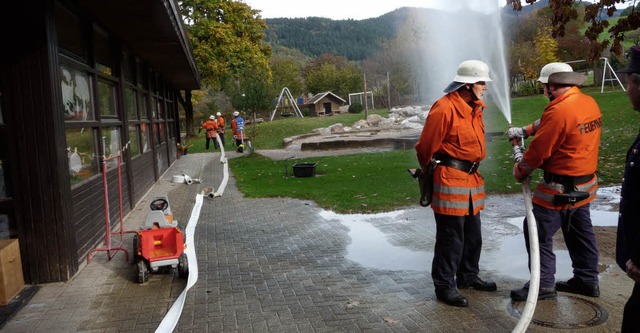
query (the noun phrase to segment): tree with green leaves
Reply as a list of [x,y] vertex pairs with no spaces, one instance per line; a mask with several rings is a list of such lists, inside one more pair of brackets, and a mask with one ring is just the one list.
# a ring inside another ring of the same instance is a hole
[[305,68],[304,74],[307,90],[315,94],[327,91],[330,91],[344,99],[349,93],[362,91],[364,85],[362,72],[356,65],[351,63],[344,57],[338,56],[333,52],[323,54],[317,58],[309,62]]
[[[184,0],[179,2],[181,14],[186,26],[190,42],[203,85],[218,90],[223,90],[249,72],[259,73],[259,80],[266,81],[270,80],[269,60],[271,52],[271,48],[262,41],[266,24],[257,11],[253,9],[243,2],[230,0]],[[180,100],[185,110],[185,116],[188,136],[193,135],[193,108],[190,91],[186,91]]]

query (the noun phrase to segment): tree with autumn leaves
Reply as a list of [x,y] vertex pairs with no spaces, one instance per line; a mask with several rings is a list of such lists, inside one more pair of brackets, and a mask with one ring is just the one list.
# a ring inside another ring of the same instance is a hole
[[[590,4],[586,4],[584,8],[584,15],[583,19],[588,25],[584,35],[588,41],[588,46],[589,52],[587,58],[588,61],[593,61],[599,58],[602,53],[608,48],[613,53],[617,55],[622,55],[622,47],[621,43],[625,40],[625,34],[630,31],[640,28],[640,12],[633,8],[627,17],[621,17],[616,23],[611,26],[609,22],[601,14],[611,17],[618,9],[616,5],[628,2],[624,0],[600,0]],[[573,0],[549,0],[549,7],[551,11],[551,25],[552,29],[551,34],[553,38],[565,36],[569,22],[578,19],[580,7],[576,5],[579,1]],[[506,0],[508,5],[512,6],[513,10],[522,10],[522,0]],[[611,39],[599,40],[600,34],[606,31],[610,33]],[[528,5],[534,3],[538,0],[525,0]]]
[[[252,92],[264,94],[263,89],[254,85],[243,87],[243,84],[249,85],[251,80],[258,80],[262,82],[269,82],[271,75],[269,64],[272,49],[262,41],[266,24],[257,11],[241,1],[225,0],[184,0],[179,2],[181,14],[185,23],[197,67],[199,71],[202,84],[207,87],[219,91],[227,91],[233,94],[232,101],[241,102],[252,97],[246,95]],[[187,135],[191,137],[194,133],[193,126],[193,105],[190,91],[186,91],[180,100],[185,112]],[[241,94],[245,94],[244,99],[240,98]],[[242,93],[243,88],[248,91]]]

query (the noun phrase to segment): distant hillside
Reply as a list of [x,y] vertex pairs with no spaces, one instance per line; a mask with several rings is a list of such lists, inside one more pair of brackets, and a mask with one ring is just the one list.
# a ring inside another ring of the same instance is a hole
[[[422,8],[403,7],[376,18],[360,20],[334,20],[316,17],[302,18],[274,18],[266,19],[267,26],[265,40],[274,47],[274,55],[279,55],[283,50],[290,54],[292,50],[302,53],[305,57],[314,58],[324,53],[333,52],[348,59],[357,61],[370,58],[382,48],[385,42],[394,39],[400,27],[406,22],[416,17],[424,18],[436,14],[438,10]],[[503,7],[503,22],[508,26],[518,25],[518,20],[528,15],[535,10],[549,6],[549,0],[539,0],[531,5],[524,5],[526,1],[522,0],[524,6],[518,13],[507,6]],[[623,11],[619,11],[612,17],[617,17]]]
[[334,20],[316,17],[291,19],[285,18],[266,19],[267,27],[265,40],[274,46],[279,45],[292,49],[296,49],[310,57],[316,57],[321,54],[333,51],[351,60],[362,60],[370,57],[380,49],[384,42],[394,38],[398,29],[411,14],[426,15],[429,9],[403,7],[376,18],[361,20]]

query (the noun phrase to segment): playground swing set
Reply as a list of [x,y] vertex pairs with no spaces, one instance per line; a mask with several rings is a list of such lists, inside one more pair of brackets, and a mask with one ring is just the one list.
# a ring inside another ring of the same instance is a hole
[[277,112],[280,111],[280,116],[283,117],[297,116],[298,117],[304,118],[304,117],[298,106],[296,101],[291,94],[288,88],[284,87],[281,91],[278,98],[274,109],[271,114],[270,121],[274,121],[273,120]]

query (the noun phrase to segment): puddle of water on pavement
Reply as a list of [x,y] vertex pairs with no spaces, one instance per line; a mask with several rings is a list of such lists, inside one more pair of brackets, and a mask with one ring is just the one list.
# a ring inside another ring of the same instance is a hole
[[397,219],[404,211],[398,211],[376,214],[352,214],[346,215],[338,214],[328,211],[323,211],[319,214],[326,219],[338,220],[349,229],[348,235],[352,240],[347,249],[347,257],[348,259],[366,267],[384,270],[410,270],[425,271],[430,267],[433,256],[432,252],[410,250],[399,246],[392,245],[387,239],[387,235],[371,224],[371,222],[377,219],[385,219],[389,224],[389,219],[393,219],[393,223],[406,223]]
[[[385,270],[402,270],[429,271],[434,254],[430,251],[416,251],[391,244],[388,240],[388,235],[376,228],[372,222],[382,218],[387,224],[400,223],[413,223],[399,217],[409,210],[402,210],[377,214],[355,214],[343,215],[328,211],[323,211],[319,214],[327,220],[338,220],[349,229],[348,235],[352,240],[347,249],[347,258],[366,267]],[[527,265],[527,255],[523,240],[522,226],[523,216],[509,219],[500,219],[506,223],[517,227],[517,232],[511,227],[505,227],[504,223],[492,218],[483,219],[483,228],[488,228],[497,231],[497,235],[483,235],[485,244],[494,243],[493,247],[484,245],[480,264],[481,270],[526,281],[530,277]],[[556,249],[556,280],[565,280],[572,277],[572,269],[568,251]],[[592,220],[594,226],[615,226],[617,222],[617,212],[592,210]],[[428,214],[429,223],[433,223],[433,214]]]

